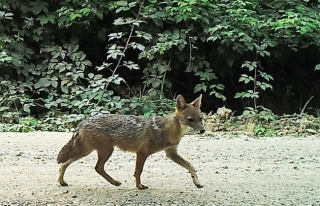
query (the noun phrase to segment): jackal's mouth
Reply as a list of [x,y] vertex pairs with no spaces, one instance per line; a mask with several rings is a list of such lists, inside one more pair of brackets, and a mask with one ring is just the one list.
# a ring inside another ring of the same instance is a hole
[[194,134],[200,132],[198,133],[203,134],[205,131],[205,129],[196,130],[192,128],[191,127],[191,132],[194,133]]

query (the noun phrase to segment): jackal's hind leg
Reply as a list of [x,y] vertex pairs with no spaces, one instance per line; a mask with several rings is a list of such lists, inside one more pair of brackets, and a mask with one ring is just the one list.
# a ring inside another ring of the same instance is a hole
[[98,160],[96,164],[95,169],[97,172],[98,173],[110,183],[113,185],[118,186],[122,185],[120,184],[122,183],[116,180],[115,180],[105,172],[104,167],[105,163],[109,158],[111,155],[113,151],[113,148],[108,148],[110,149],[103,148],[105,149],[97,150],[98,156]]
[[68,186],[68,185],[64,180],[64,175],[66,170],[69,165],[83,157],[86,156],[92,152],[93,150],[94,149],[90,148],[79,147],[78,150],[75,150],[71,151],[72,157],[68,160],[66,162],[62,163],[59,169],[59,176],[58,181],[61,186]]
[[64,175],[67,168],[72,162],[75,162],[71,159],[66,162],[61,164],[61,165],[59,169],[59,176],[58,181],[61,186],[68,186],[68,185],[64,180]]

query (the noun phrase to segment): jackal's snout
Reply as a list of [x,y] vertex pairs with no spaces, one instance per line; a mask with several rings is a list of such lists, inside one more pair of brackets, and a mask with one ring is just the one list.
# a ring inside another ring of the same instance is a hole
[[198,130],[200,134],[203,134],[205,132],[205,128],[204,128],[202,120],[200,120],[202,121],[198,123],[197,132]]
[[187,118],[188,122],[188,126],[192,128],[195,131],[199,131],[200,134],[201,132],[201,134],[205,132],[205,129],[203,124],[202,119],[200,116],[200,113],[194,116],[194,118],[190,117]]

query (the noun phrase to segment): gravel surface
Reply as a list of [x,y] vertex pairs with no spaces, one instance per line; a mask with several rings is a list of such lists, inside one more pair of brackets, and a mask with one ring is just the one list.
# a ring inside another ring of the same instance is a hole
[[122,182],[122,186],[116,187],[107,182],[95,172],[96,154],[95,152],[71,165],[66,172],[65,179],[69,187],[60,187],[57,182],[59,166],[56,162],[56,157],[60,149],[71,137],[72,133],[35,132],[33,133],[0,133],[0,174],[1,178],[0,205],[300,205],[320,206],[320,138],[270,138],[256,139],[244,137],[240,138],[229,138],[187,136],[183,138],[179,148],[180,154],[192,163],[197,170],[199,178],[205,188],[198,189],[194,186],[190,176],[185,169],[167,159],[163,152],[151,155],[146,162],[141,182],[151,187],[146,190],[136,190],[133,176],[135,160],[135,154],[115,151],[105,167],[107,172],[116,179]]

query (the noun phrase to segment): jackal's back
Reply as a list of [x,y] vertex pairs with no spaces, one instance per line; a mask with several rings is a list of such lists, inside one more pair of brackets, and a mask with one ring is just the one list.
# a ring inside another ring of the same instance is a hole
[[168,122],[174,122],[174,116],[169,116],[163,117],[159,116],[147,117],[143,116],[123,115],[101,114],[96,116],[89,118],[80,123],[76,131],[78,133],[84,138],[90,138],[92,142],[101,141],[107,141],[114,146],[118,146],[122,150],[134,151],[138,151],[142,146],[147,146],[153,150],[158,150],[162,149],[166,145],[170,145],[170,141],[166,139],[170,136],[167,129],[168,127],[172,127]]
[[96,116],[89,118],[81,122],[78,127],[77,130],[85,129],[90,130],[94,132],[100,133],[107,134],[108,137],[114,137],[125,136],[129,138],[134,135],[136,136],[137,134],[142,133],[147,130],[158,130],[164,127],[165,123],[162,119],[166,117],[155,116],[151,117],[140,116],[126,115],[104,114],[101,114]]

